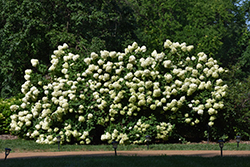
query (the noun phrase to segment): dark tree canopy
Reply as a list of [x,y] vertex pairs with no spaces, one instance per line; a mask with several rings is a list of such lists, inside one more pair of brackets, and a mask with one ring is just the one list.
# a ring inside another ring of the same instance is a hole
[[241,55],[242,51],[246,49],[246,43],[243,45],[239,43],[247,27],[245,22],[246,20],[245,15],[247,10],[244,10],[240,7],[236,5],[230,0],[209,0],[211,1],[199,0],[192,1],[186,0],[179,1],[165,0],[156,1],[140,0],[129,0],[128,4],[131,5],[135,12],[139,23],[141,34],[140,39],[148,45],[152,45],[159,49],[161,47],[163,39],[169,39],[173,41],[184,42],[192,44],[197,48],[197,52],[202,51],[211,56],[219,60],[222,65],[228,67],[236,62]]
[[11,96],[20,91],[20,86],[24,81],[23,77],[24,69],[31,68],[30,59],[34,58],[38,58],[46,65],[49,61],[49,57],[53,50],[60,44],[67,43],[74,52],[82,55],[86,55],[93,51],[105,50],[110,50],[121,51],[121,49],[135,41],[141,45],[145,45],[159,51],[162,49],[163,41],[167,39],[178,42],[185,42],[190,45],[194,45],[197,52],[203,51],[218,60],[221,65],[229,68],[233,65],[238,65],[241,70],[242,76],[246,76],[245,72],[249,72],[249,48],[246,49],[249,44],[250,35],[246,24],[249,14],[249,0],[245,0],[239,5],[239,1],[233,0],[195,0],[191,1],[187,0],[176,1],[170,0],[127,0],[123,1],[111,0],[87,0],[83,1],[77,0],[67,1],[51,0],[1,0],[0,3],[0,45],[1,62],[0,69],[0,89],[1,97]]
[[0,2],[1,17],[0,28],[0,42],[1,46],[0,51],[1,56],[0,83],[1,96],[15,93],[20,91],[20,84],[22,83],[24,70],[31,67],[30,59],[37,58],[46,64],[49,62],[49,57],[52,52],[59,44],[66,43],[77,53],[85,55],[93,51],[99,51],[100,49],[119,50],[136,39],[133,31],[135,28],[135,20],[133,17],[131,9],[114,0],[108,0],[96,1],[88,0],[83,2],[78,0],[70,1],[61,1],[57,0],[53,1],[47,0],[38,1],[28,0],[19,1],[13,0],[6,1],[2,0]]

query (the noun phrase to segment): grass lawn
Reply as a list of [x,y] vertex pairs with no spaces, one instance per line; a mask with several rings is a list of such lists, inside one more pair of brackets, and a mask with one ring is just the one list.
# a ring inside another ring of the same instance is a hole
[[73,157],[68,157],[46,158],[19,159],[8,159],[5,161],[0,161],[0,167],[80,167],[84,166],[89,167],[122,167],[175,167],[249,167],[250,161],[250,157],[214,157],[208,158],[198,157],[176,156],[157,156],[145,157],[131,156],[95,157],[91,157],[75,156]]
[[[100,166],[105,167],[137,167],[141,166],[146,167],[150,166],[151,167],[164,167],[168,166],[173,167],[218,167],[229,167],[250,167],[250,157],[211,157],[207,158],[203,157],[183,156],[151,156],[147,157],[133,156],[108,156],[98,157],[76,156],[69,156],[67,157],[34,158],[16,159],[9,159],[0,161],[0,167],[48,167],[79,167],[85,166],[89,167],[93,166],[96,167]],[[30,151],[35,152],[58,151],[57,145],[44,145],[38,144],[33,141],[24,140],[20,139],[12,140],[0,140],[0,147],[2,153],[6,147],[12,149],[11,153],[12,152],[26,152]],[[212,143],[195,144],[154,144],[150,145],[150,150],[218,150],[220,149],[218,144]],[[60,145],[60,151],[95,151],[99,150],[108,151],[113,151],[112,145]],[[225,143],[224,150],[250,150],[250,144],[240,144],[238,149],[236,143]],[[117,150],[146,150],[148,146],[144,145],[119,145]]]
[[[57,144],[51,145],[44,145],[33,142],[35,141],[29,140],[18,139],[12,140],[1,140],[0,138],[0,150],[4,151],[5,148],[10,148],[13,150],[10,152],[17,152],[38,151],[42,151],[44,152],[49,151],[51,152],[58,151],[58,146]],[[193,144],[153,144],[149,146],[150,150],[220,150],[219,145],[214,143],[207,144],[207,143],[200,144],[200,143],[195,144],[191,143]],[[113,151],[113,149],[111,145],[61,145],[60,148],[61,151],[102,151]],[[237,148],[237,144],[235,143],[225,143],[223,149],[224,150],[250,150],[250,144],[246,144],[240,143],[239,148]],[[118,150],[146,150],[148,146],[144,145],[118,145],[117,151]]]

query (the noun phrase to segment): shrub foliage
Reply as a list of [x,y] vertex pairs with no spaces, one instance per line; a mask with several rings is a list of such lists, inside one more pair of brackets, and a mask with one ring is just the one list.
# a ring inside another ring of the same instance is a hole
[[14,113],[11,117],[12,121],[10,125],[12,131],[24,137],[33,139],[40,143],[52,144],[56,142],[56,136],[60,135],[63,143],[73,143],[88,144],[102,141],[107,142],[117,141],[121,144],[135,143],[145,143],[145,135],[150,135],[152,139],[162,141],[167,140],[170,136],[189,137],[186,128],[192,129],[200,133],[204,133],[203,129],[204,125],[213,126],[218,114],[223,107],[223,98],[226,94],[227,85],[225,85],[220,77],[225,71],[213,58],[209,58],[205,53],[201,52],[196,55],[193,54],[193,45],[188,46],[184,43],[173,42],[165,40],[163,52],[147,52],[146,46],[140,46],[135,42],[127,47],[123,53],[103,50],[98,53],[92,52],[88,58],[69,52],[68,45],[64,44],[57,49],[51,57],[51,65],[48,70],[36,59],[30,60],[34,69],[26,69],[24,77],[26,81],[22,86],[22,93],[25,95],[21,105],[11,105],[11,109]]

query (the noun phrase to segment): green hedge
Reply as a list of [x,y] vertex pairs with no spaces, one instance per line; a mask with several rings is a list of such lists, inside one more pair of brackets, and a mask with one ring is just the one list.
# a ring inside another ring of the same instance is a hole
[[10,109],[10,106],[14,104],[18,104],[20,105],[22,103],[21,100],[22,95],[20,93],[19,95],[12,97],[8,99],[6,99],[0,98],[0,134],[5,134],[9,133],[9,131],[11,120],[10,115],[14,114],[13,113]]

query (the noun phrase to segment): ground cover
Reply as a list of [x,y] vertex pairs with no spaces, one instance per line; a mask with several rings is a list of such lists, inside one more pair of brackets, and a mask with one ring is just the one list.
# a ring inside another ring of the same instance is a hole
[[111,157],[113,156],[105,157],[90,157],[77,156],[73,157],[69,157],[47,158],[43,158],[21,159],[8,159],[0,163],[0,167],[5,166],[21,167],[25,166],[26,167],[32,166],[40,167],[49,166],[53,167],[60,166],[66,167],[68,166],[72,167],[85,166],[92,167],[90,166],[115,167],[125,167],[129,166],[130,167],[148,166],[167,167],[165,166],[178,167],[186,166],[193,167],[201,167],[199,166],[208,167],[225,167],[223,166],[237,167],[235,166],[245,167],[249,166],[250,162],[249,157],[212,157],[208,158],[198,157],[176,156],[153,156],[149,157],[129,156],[123,156]]

